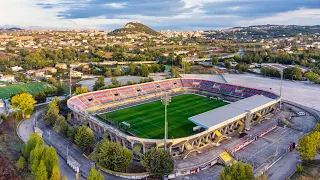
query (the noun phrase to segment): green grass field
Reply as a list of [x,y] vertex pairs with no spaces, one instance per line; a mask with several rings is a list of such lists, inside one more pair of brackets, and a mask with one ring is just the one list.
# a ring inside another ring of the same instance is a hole
[[31,82],[33,83],[19,84],[13,85],[9,85],[4,87],[0,87],[0,99],[5,99],[10,98],[11,95],[19,92],[23,89],[24,89],[30,93],[30,94],[34,94],[43,90],[47,86],[52,86],[47,83],[41,82]]
[[[118,123],[125,122],[129,123],[131,127],[126,130],[130,132],[141,138],[160,139],[164,138],[164,105],[162,105],[161,101],[156,101],[148,103],[103,114],[100,115],[100,119],[107,119]],[[219,100],[214,100],[209,98],[196,95],[192,94],[185,94],[181,95],[172,97],[171,102],[168,106],[168,139],[184,137],[194,134],[193,129],[196,125],[187,119],[190,117],[213,109],[223,106],[227,104],[226,102]]]

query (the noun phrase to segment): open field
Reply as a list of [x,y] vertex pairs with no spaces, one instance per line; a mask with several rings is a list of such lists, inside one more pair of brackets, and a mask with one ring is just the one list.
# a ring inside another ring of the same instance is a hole
[[[162,139],[164,136],[164,105],[162,105],[161,101],[156,101],[148,103],[139,105],[132,107],[119,110],[100,115],[100,117],[119,123],[126,122],[130,124],[130,128],[126,130],[130,132],[141,138],[158,139]],[[168,138],[170,139],[184,137],[194,134],[193,129],[196,125],[187,119],[190,117],[213,109],[223,106],[227,104],[226,102],[219,100],[215,100],[205,97],[197,95],[191,94],[186,94],[173,97],[171,102],[168,106]]]
[[24,89],[31,94],[34,94],[41,91],[45,89],[46,86],[52,86],[48,84],[43,82],[33,82],[31,83],[23,84],[11,85],[3,87],[0,87],[0,99],[5,99],[10,98],[10,96],[19,92],[23,89]]

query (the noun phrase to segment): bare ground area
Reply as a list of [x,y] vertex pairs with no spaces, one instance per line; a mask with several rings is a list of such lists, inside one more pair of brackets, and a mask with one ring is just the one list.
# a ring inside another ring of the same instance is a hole
[[[20,150],[23,145],[23,143],[15,132],[16,132],[13,124],[11,120],[6,120],[1,124],[0,125],[0,130],[2,133],[0,140],[0,180],[10,180],[29,179],[30,175],[25,173],[26,172],[20,172],[16,169],[15,165],[21,155],[21,151]],[[3,141],[2,137],[6,136],[6,141]]]

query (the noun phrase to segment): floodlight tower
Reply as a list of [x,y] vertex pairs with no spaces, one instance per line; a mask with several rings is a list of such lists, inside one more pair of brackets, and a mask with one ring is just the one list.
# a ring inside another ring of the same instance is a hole
[[281,68],[280,72],[281,76],[280,89],[280,110],[282,106],[281,103],[282,103],[281,100],[282,96],[282,92],[283,78],[283,68]]
[[166,152],[167,148],[167,143],[166,145],[167,137],[167,127],[168,129],[167,124],[168,126],[167,119],[167,104],[168,106],[171,101],[171,98],[169,93],[167,92],[166,92],[162,95],[161,99],[162,103],[165,107],[165,126],[164,141],[164,149]]

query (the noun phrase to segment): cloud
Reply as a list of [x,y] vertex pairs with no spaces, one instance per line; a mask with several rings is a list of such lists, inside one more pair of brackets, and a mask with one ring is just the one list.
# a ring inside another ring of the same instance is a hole
[[111,3],[105,4],[106,7],[115,8],[116,9],[120,9],[125,8],[126,3],[125,2],[123,3]]
[[216,0],[163,0],[159,1],[151,0],[12,0],[0,2],[0,17],[7,17],[0,20],[0,26],[7,25],[12,25],[22,27],[46,27],[63,29],[68,28],[74,29],[75,28],[112,29],[121,27],[126,23],[134,20],[138,20],[158,30],[164,29],[179,30],[216,29],[257,24],[306,24],[311,25],[320,23],[319,13],[320,11],[320,5],[319,0]]

